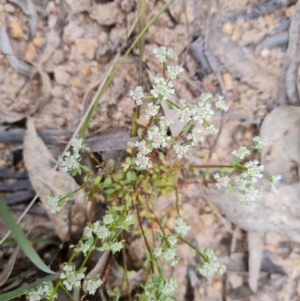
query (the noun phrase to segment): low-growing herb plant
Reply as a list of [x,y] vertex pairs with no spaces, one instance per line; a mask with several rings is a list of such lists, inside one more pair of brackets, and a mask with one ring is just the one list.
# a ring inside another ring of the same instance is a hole
[[[219,262],[214,251],[203,246],[203,250],[198,250],[183,238],[191,228],[180,214],[178,194],[176,204],[175,223],[172,229],[167,226],[167,218],[156,215],[152,202],[160,195],[166,195],[174,191],[178,192],[178,181],[182,178],[182,170],[198,170],[210,168],[219,169],[209,180],[219,188],[225,188],[237,194],[242,203],[246,210],[251,210],[251,204],[261,196],[261,191],[256,185],[259,180],[263,178],[263,168],[258,161],[244,161],[252,152],[243,146],[232,152],[233,158],[232,163],[222,166],[196,166],[182,161],[186,153],[203,142],[207,136],[217,134],[218,130],[210,121],[216,110],[227,111],[228,107],[223,97],[204,93],[197,98],[194,105],[188,106],[183,98],[176,102],[170,100],[170,95],[176,95],[172,80],[180,77],[183,70],[180,66],[168,65],[177,58],[171,48],[161,47],[154,50],[153,54],[162,63],[162,77],[155,77],[152,82],[152,88],[148,93],[140,86],[129,92],[137,106],[141,106],[141,118],[136,121],[139,126],[138,133],[139,140],[135,143],[129,142],[127,150],[128,156],[121,167],[116,167],[113,159],[106,162],[98,174],[92,179],[87,167],[80,164],[82,152],[90,153],[89,149],[82,143],[82,139],[75,139],[72,144],[72,152],[67,152],[57,160],[60,170],[75,175],[85,173],[84,184],[80,187],[89,196],[103,194],[98,198],[112,202],[103,219],[86,225],[82,237],[74,249],[69,261],[63,265],[59,280],[54,283],[46,282],[40,287],[27,293],[28,300],[32,301],[45,299],[56,300],[58,288],[62,288],[73,301],[71,290],[79,291],[82,287],[87,294],[93,295],[102,284],[101,274],[89,280],[85,274],[87,261],[93,251],[108,251],[114,253],[120,252],[124,247],[125,242],[121,231],[131,231],[132,225],[136,223],[144,240],[146,249],[144,267],[147,272],[145,281],[141,285],[142,291],[135,300],[155,301],[171,301],[178,285],[174,276],[166,277],[162,265],[176,266],[180,260],[176,254],[178,240],[186,243],[201,256],[203,262],[196,267],[201,275],[208,277],[216,273],[223,274],[226,270],[225,266]],[[47,206],[50,212],[54,214],[60,211],[65,202],[75,191],[66,196],[57,196],[52,193],[49,197]],[[151,223],[157,224],[159,231],[153,231],[153,240],[147,238],[144,219]],[[167,104],[168,108],[175,111],[178,120],[172,120],[165,117],[162,108],[163,101]],[[182,131],[175,137],[170,134],[170,128],[174,122],[182,123]],[[265,144],[264,140],[255,136],[253,150],[261,151]],[[77,269],[73,262],[77,253],[82,253],[84,259]],[[270,182],[273,189],[280,179],[280,176],[273,176]],[[121,293],[115,293],[117,300]]]

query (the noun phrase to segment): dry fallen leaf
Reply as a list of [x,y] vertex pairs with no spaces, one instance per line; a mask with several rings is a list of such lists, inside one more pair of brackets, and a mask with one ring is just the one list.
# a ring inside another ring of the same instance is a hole
[[[25,165],[28,171],[31,183],[36,192],[40,192],[39,195],[41,202],[46,206],[48,197],[52,191],[58,196],[64,196],[73,191],[79,188],[79,187],[72,176],[66,173],[59,171],[53,169],[55,162],[50,152],[40,137],[37,135],[35,126],[33,120],[28,116],[27,123],[27,129],[24,141],[24,153],[23,151]],[[79,238],[83,228],[86,224],[87,219],[88,205],[85,201],[85,196],[82,190],[79,190],[71,199],[66,201],[62,209],[59,213],[55,214],[48,213],[54,223],[57,233],[62,241],[70,239],[69,234],[69,230],[74,237]]]

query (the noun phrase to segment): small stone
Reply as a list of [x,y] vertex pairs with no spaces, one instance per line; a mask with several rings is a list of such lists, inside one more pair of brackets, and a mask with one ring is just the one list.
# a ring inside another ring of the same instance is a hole
[[101,32],[98,36],[98,40],[101,44],[105,44],[107,41],[108,36],[106,32],[102,31],[104,32]]
[[292,6],[288,6],[285,10],[285,14],[287,18],[290,18],[294,13],[295,9],[295,5],[290,5]]
[[51,13],[54,12],[55,8],[55,5],[53,1],[49,1],[46,7],[46,11],[47,13]]
[[207,227],[213,224],[214,222],[215,224],[215,218],[213,214],[202,214],[201,216],[200,214],[200,219],[204,225],[206,227]]
[[265,17],[264,15],[264,20],[267,25],[269,26],[273,26],[274,24],[274,20],[272,16],[270,15],[266,15]]
[[83,56],[83,55],[87,57],[88,59],[92,60],[94,57],[95,51],[97,47],[97,43],[98,44],[96,39],[78,39],[75,43],[74,48],[77,53]]
[[20,24],[17,20],[12,20],[9,25],[10,30],[11,34],[14,39],[21,39],[23,36],[23,30]]
[[0,12],[3,12],[4,11],[4,7],[1,3],[0,5]]
[[82,67],[81,71],[84,76],[87,77],[91,75],[91,71],[90,67],[85,65],[85,66]]
[[38,36],[33,39],[33,44],[37,47],[42,47],[45,43],[45,39],[42,37]]
[[66,72],[64,66],[55,66],[54,71],[55,80],[58,84],[63,85],[67,85],[69,84],[70,74]]
[[15,7],[12,5],[8,3],[6,4],[4,4],[4,8],[7,13],[13,13],[15,11]]
[[261,57],[266,58],[268,58],[270,55],[270,51],[269,50],[265,48],[266,49],[263,49],[260,53]]
[[54,27],[57,22],[58,16],[53,14],[50,14],[48,17],[48,26],[51,30],[52,27],[53,29]]
[[34,61],[34,58],[35,60],[37,54],[36,49],[33,43],[31,41],[27,46],[27,47],[25,55],[26,60],[30,61]]
[[180,15],[180,19],[182,23],[186,25],[187,24],[191,24],[194,20],[195,19],[194,12],[193,8],[190,6],[186,5],[185,13],[184,10]]
[[57,117],[59,118],[55,118],[54,121],[55,123],[61,127],[65,125],[66,121],[65,118],[61,117]]
[[228,91],[232,91],[233,89],[233,81],[230,73],[225,73],[224,75],[223,73],[223,78],[224,84],[227,90]]
[[59,49],[55,51],[52,57],[52,59],[53,63],[57,65],[61,64],[64,60],[64,54],[62,50]]
[[76,88],[80,86],[80,79],[77,77],[76,77],[72,79],[71,83],[72,87],[75,87]]
[[231,23],[224,23],[222,27],[222,31],[228,35],[231,35],[233,31],[233,27]]
[[228,279],[227,277],[229,283],[233,289],[237,289],[238,287],[242,286],[243,282],[243,277],[237,274],[238,273],[233,273],[231,272],[227,274]]
[[121,13],[119,6],[116,2],[108,2],[110,3],[101,4],[97,5],[91,12],[90,16],[91,18],[96,20],[100,25],[110,26],[115,25],[118,21],[119,16]]

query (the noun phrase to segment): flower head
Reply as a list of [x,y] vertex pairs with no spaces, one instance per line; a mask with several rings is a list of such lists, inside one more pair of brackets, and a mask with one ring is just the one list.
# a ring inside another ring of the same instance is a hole
[[101,226],[99,225],[99,221],[98,221],[94,223],[94,227],[93,231],[99,239],[103,239],[104,240],[110,236],[110,232],[105,226]]
[[175,53],[174,53],[172,48],[169,48],[162,46],[157,49],[156,47],[153,51],[154,56],[162,63],[167,61],[167,59],[176,59],[176,57]]
[[168,99],[169,95],[172,95],[176,92],[174,91],[172,82],[166,82],[164,78],[160,78],[156,77],[153,81],[153,88],[151,91],[151,93],[155,99],[159,99],[163,100],[163,101]]
[[145,117],[147,120],[151,118],[149,117],[155,117],[157,115],[160,108],[160,106],[158,105],[154,105],[152,102],[147,104],[148,108],[147,108],[145,113]]
[[167,69],[171,79],[175,79],[179,77],[180,77],[181,73],[185,70],[181,67],[177,66],[167,66]]
[[273,175],[271,178],[271,188],[274,189],[275,189],[279,182],[280,181],[282,180],[282,176],[280,175]]
[[137,86],[133,92],[132,89],[129,93],[130,97],[132,97],[134,101],[135,101],[138,106],[142,104],[142,102],[144,95],[143,88],[141,86]]
[[71,265],[65,264],[63,268],[63,271],[60,276],[60,279],[63,279],[63,284],[68,291],[71,291],[73,288],[78,289],[81,287],[81,280],[85,278],[85,277],[84,273],[77,271],[74,265]]
[[185,236],[191,227],[187,225],[181,217],[177,217],[175,221],[175,225],[174,230],[175,228],[176,233],[182,236]]
[[219,263],[217,258],[213,250],[207,248],[203,251],[203,255],[206,257],[205,262],[198,267],[198,270],[201,275],[205,277],[210,276],[211,276],[216,273],[220,274],[220,275],[224,273],[226,271],[226,267],[223,264]]
[[228,111],[228,107],[222,96],[219,96],[216,103],[216,108],[220,109],[221,110],[226,112]]
[[227,176],[222,176],[217,173],[217,174],[214,175],[215,180],[217,181],[216,185],[218,188],[219,190],[222,187],[228,188],[230,184],[230,178]]
[[189,151],[190,147],[189,145],[181,145],[175,144],[174,146],[174,150],[177,155],[177,158],[182,158],[186,152],[187,153]]
[[246,147],[242,146],[237,150],[235,150],[230,153],[240,160],[242,160],[246,157],[250,155],[250,152]]
[[60,203],[60,199],[59,197],[54,195],[54,193],[51,193],[48,197],[46,201],[47,201],[47,205],[46,206],[50,213],[55,214],[58,212],[60,212],[62,208],[62,205]]
[[192,140],[191,145],[192,146],[196,146],[200,143],[204,142],[204,135],[203,130],[199,129],[193,128],[191,132],[191,133],[188,134],[187,137],[188,140]]
[[113,254],[120,251],[123,247],[123,243],[121,242],[116,242],[112,244],[110,250],[111,248],[111,250]]
[[101,285],[103,283],[101,279],[94,278],[96,279],[88,279],[86,283],[86,289],[90,295],[94,295],[96,291]]
[[253,138],[254,146],[254,148],[260,152],[261,152],[266,144],[266,140],[258,136],[257,136]]

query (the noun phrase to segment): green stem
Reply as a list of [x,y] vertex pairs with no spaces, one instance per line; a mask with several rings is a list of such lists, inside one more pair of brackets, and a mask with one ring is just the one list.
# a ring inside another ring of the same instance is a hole
[[66,289],[63,285],[59,285],[64,291],[72,301],[76,301],[75,300],[71,294],[70,294],[68,290],[66,290]]

